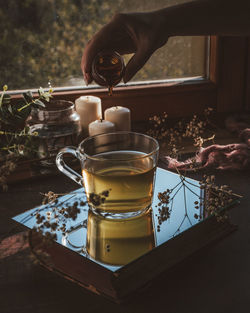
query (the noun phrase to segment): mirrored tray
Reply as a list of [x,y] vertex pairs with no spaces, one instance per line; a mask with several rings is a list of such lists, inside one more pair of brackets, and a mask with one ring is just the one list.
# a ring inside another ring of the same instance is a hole
[[[221,195],[207,190],[197,181],[157,167],[154,198],[151,209],[141,216],[125,220],[116,220],[106,219],[89,211],[83,187],[60,197],[55,202],[40,206],[12,218],[30,229],[39,226],[37,217],[39,213],[39,218],[45,220],[49,218],[50,224],[56,221],[59,226],[55,231],[49,231],[56,234],[55,244],[43,246],[43,250],[50,256],[50,260],[40,260],[46,267],[74,280],[94,292],[108,296],[115,300],[119,301],[157,275],[197,250],[234,229],[228,219],[218,222],[218,218],[209,211],[211,207],[211,198],[220,200]],[[231,200],[216,210],[216,215],[239,202],[238,198],[231,196]],[[36,247],[41,248],[41,239],[33,236],[30,242],[32,250],[37,256]],[[65,208],[78,209],[77,217],[73,219],[65,218]],[[64,212],[63,216],[60,212]]]

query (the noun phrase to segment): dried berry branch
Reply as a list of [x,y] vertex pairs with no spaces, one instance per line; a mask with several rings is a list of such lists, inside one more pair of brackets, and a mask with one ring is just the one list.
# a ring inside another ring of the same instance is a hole
[[[213,110],[212,108],[208,108],[204,110],[203,116],[194,115],[189,121],[182,120],[177,122],[173,127],[169,127],[166,112],[160,115],[156,115],[150,118],[149,117],[150,126],[151,126],[147,133],[151,136],[162,142],[166,146],[168,147],[169,156],[173,158],[177,158],[179,154],[184,148],[184,141],[191,140],[195,147],[202,147],[204,143],[209,141],[213,141],[216,135],[212,134],[206,135],[208,131],[208,126],[212,125],[209,118]],[[205,139],[204,136],[208,136]]]
[[[167,189],[166,191],[158,193],[159,204],[157,204],[158,210],[157,216],[158,220],[157,231],[160,231],[160,227],[162,223],[170,219],[173,208],[175,196],[180,192],[183,191],[184,203],[184,209],[183,218],[180,224],[177,228],[173,236],[180,232],[181,228],[183,224],[186,219],[188,220],[190,225],[192,225],[192,223],[189,215],[193,210],[187,206],[187,201],[186,190],[188,190],[194,194],[198,198],[194,203],[194,208],[201,211],[194,214],[194,218],[197,219],[202,220],[210,216],[215,216],[218,222],[222,222],[228,218],[226,208],[230,206],[236,198],[241,198],[241,196],[234,193],[232,191],[227,185],[223,185],[219,186],[215,184],[215,175],[203,175],[203,179],[199,182],[199,186],[194,184],[188,180],[183,176],[179,172],[180,182],[171,189]],[[203,190],[203,195],[202,197],[198,191]],[[197,193],[193,190],[194,187],[197,188]],[[193,188],[189,188],[192,186]]]
[[[69,201],[75,196],[74,192],[70,197],[63,201],[59,201],[58,197],[65,194],[57,194],[51,191],[47,193],[43,194],[43,198],[42,203],[45,205],[34,212],[28,218],[35,216],[37,226],[33,229],[39,233],[44,235],[47,240],[56,240],[57,238],[56,232],[59,231],[64,235],[71,229],[67,229],[67,222],[71,220],[75,221],[78,215],[83,208],[85,211],[85,206],[89,203],[97,206],[105,202],[106,199],[109,195],[110,190],[106,190],[98,194],[91,193],[89,196],[88,203],[86,201],[75,201],[73,204]],[[26,220],[21,222],[28,222]]]

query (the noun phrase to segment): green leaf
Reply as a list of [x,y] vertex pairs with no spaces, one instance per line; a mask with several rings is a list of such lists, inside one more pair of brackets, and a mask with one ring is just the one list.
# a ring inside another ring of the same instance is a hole
[[23,102],[19,102],[14,106],[12,106],[14,116],[18,118],[18,119],[22,118],[21,119],[25,120],[29,115],[31,111],[31,109],[30,105],[26,106],[24,106]]
[[9,104],[11,100],[11,96],[7,94],[5,94],[3,95],[2,104]]
[[5,94],[6,93],[2,92],[0,98],[0,107],[2,105],[3,99],[3,98]]
[[49,102],[50,98],[52,98],[52,95],[49,93],[45,93],[43,96],[44,100],[48,102]]
[[39,95],[39,96],[43,97],[44,93],[44,90],[41,86],[38,91]]
[[42,93],[40,94],[44,93],[44,90],[41,86],[39,89],[39,93]]
[[40,100],[39,99],[35,99],[32,103],[32,107],[40,109],[38,108],[45,108],[46,107],[44,103]]
[[28,103],[32,101],[33,99],[33,95],[31,91],[29,91],[24,93],[23,92],[23,97],[26,103]]
[[11,105],[4,105],[6,106],[2,106],[0,110],[0,119],[3,123],[8,124],[13,124],[13,122],[15,122],[14,116],[11,111],[12,111],[12,109]]
[[7,106],[9,112],[11,113],[9,114],[13,114],[12,106],[10,105]]
[[0,107],[3,105],[9,104],[11,100],[11,97],[10,96],[5,94],[1,94],[0,101]]

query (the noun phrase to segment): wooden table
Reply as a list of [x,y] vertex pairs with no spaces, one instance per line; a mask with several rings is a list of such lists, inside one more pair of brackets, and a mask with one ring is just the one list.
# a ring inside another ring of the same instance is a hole
[[[127,302],[121,305],[115,304],[106,299],[91,293],[71,282],[64,279],[34,263],[30,258],[29,249],[22,241],[23,228],[12,221],[11,217],[37,205],[41,204],[42,194],[50,190],[60,193],[70,191],[78,187],[71,181],[62,175],[25,182],[10,186],[8,191],[0,194],[0,234],[2,241],[0,251],[0,313],[72,312],[111,313],[168,312],[217,313],[228,312],[247,313],[250,302],[250,182],[250,171],[216,172],[216,181],[221,184],[230,184],[234,192],[244,196],[240,204],[230,213],[232,222],[240,226],[238,230],[217,243],[206,248],[193,255],[156,279]],[[7,249],[3,249],[4,244]]]

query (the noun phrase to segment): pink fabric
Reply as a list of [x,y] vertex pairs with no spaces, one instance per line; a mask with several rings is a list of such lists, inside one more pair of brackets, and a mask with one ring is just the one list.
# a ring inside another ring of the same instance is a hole
[[243,169],[250,168],[250,127],[243,130],[239,129],[239,138],[245,143],[240,143],[225,145],[218,145],[214,144],[206,148],[201,148],[194,158],[187,159],[186,161],[182,162],[168,156],[164,157],[169,169],[188,170],[194,170],[194,168],[204,169],[207,168],[214,168],[223,170],[230,169]]
[[18,233],[20,234],[13,235],[4,239],[0,242],[0,260],[6,258],[15,254],[28,248],[28,244],[27,240],[24,239],[24,234],[26,233]]

